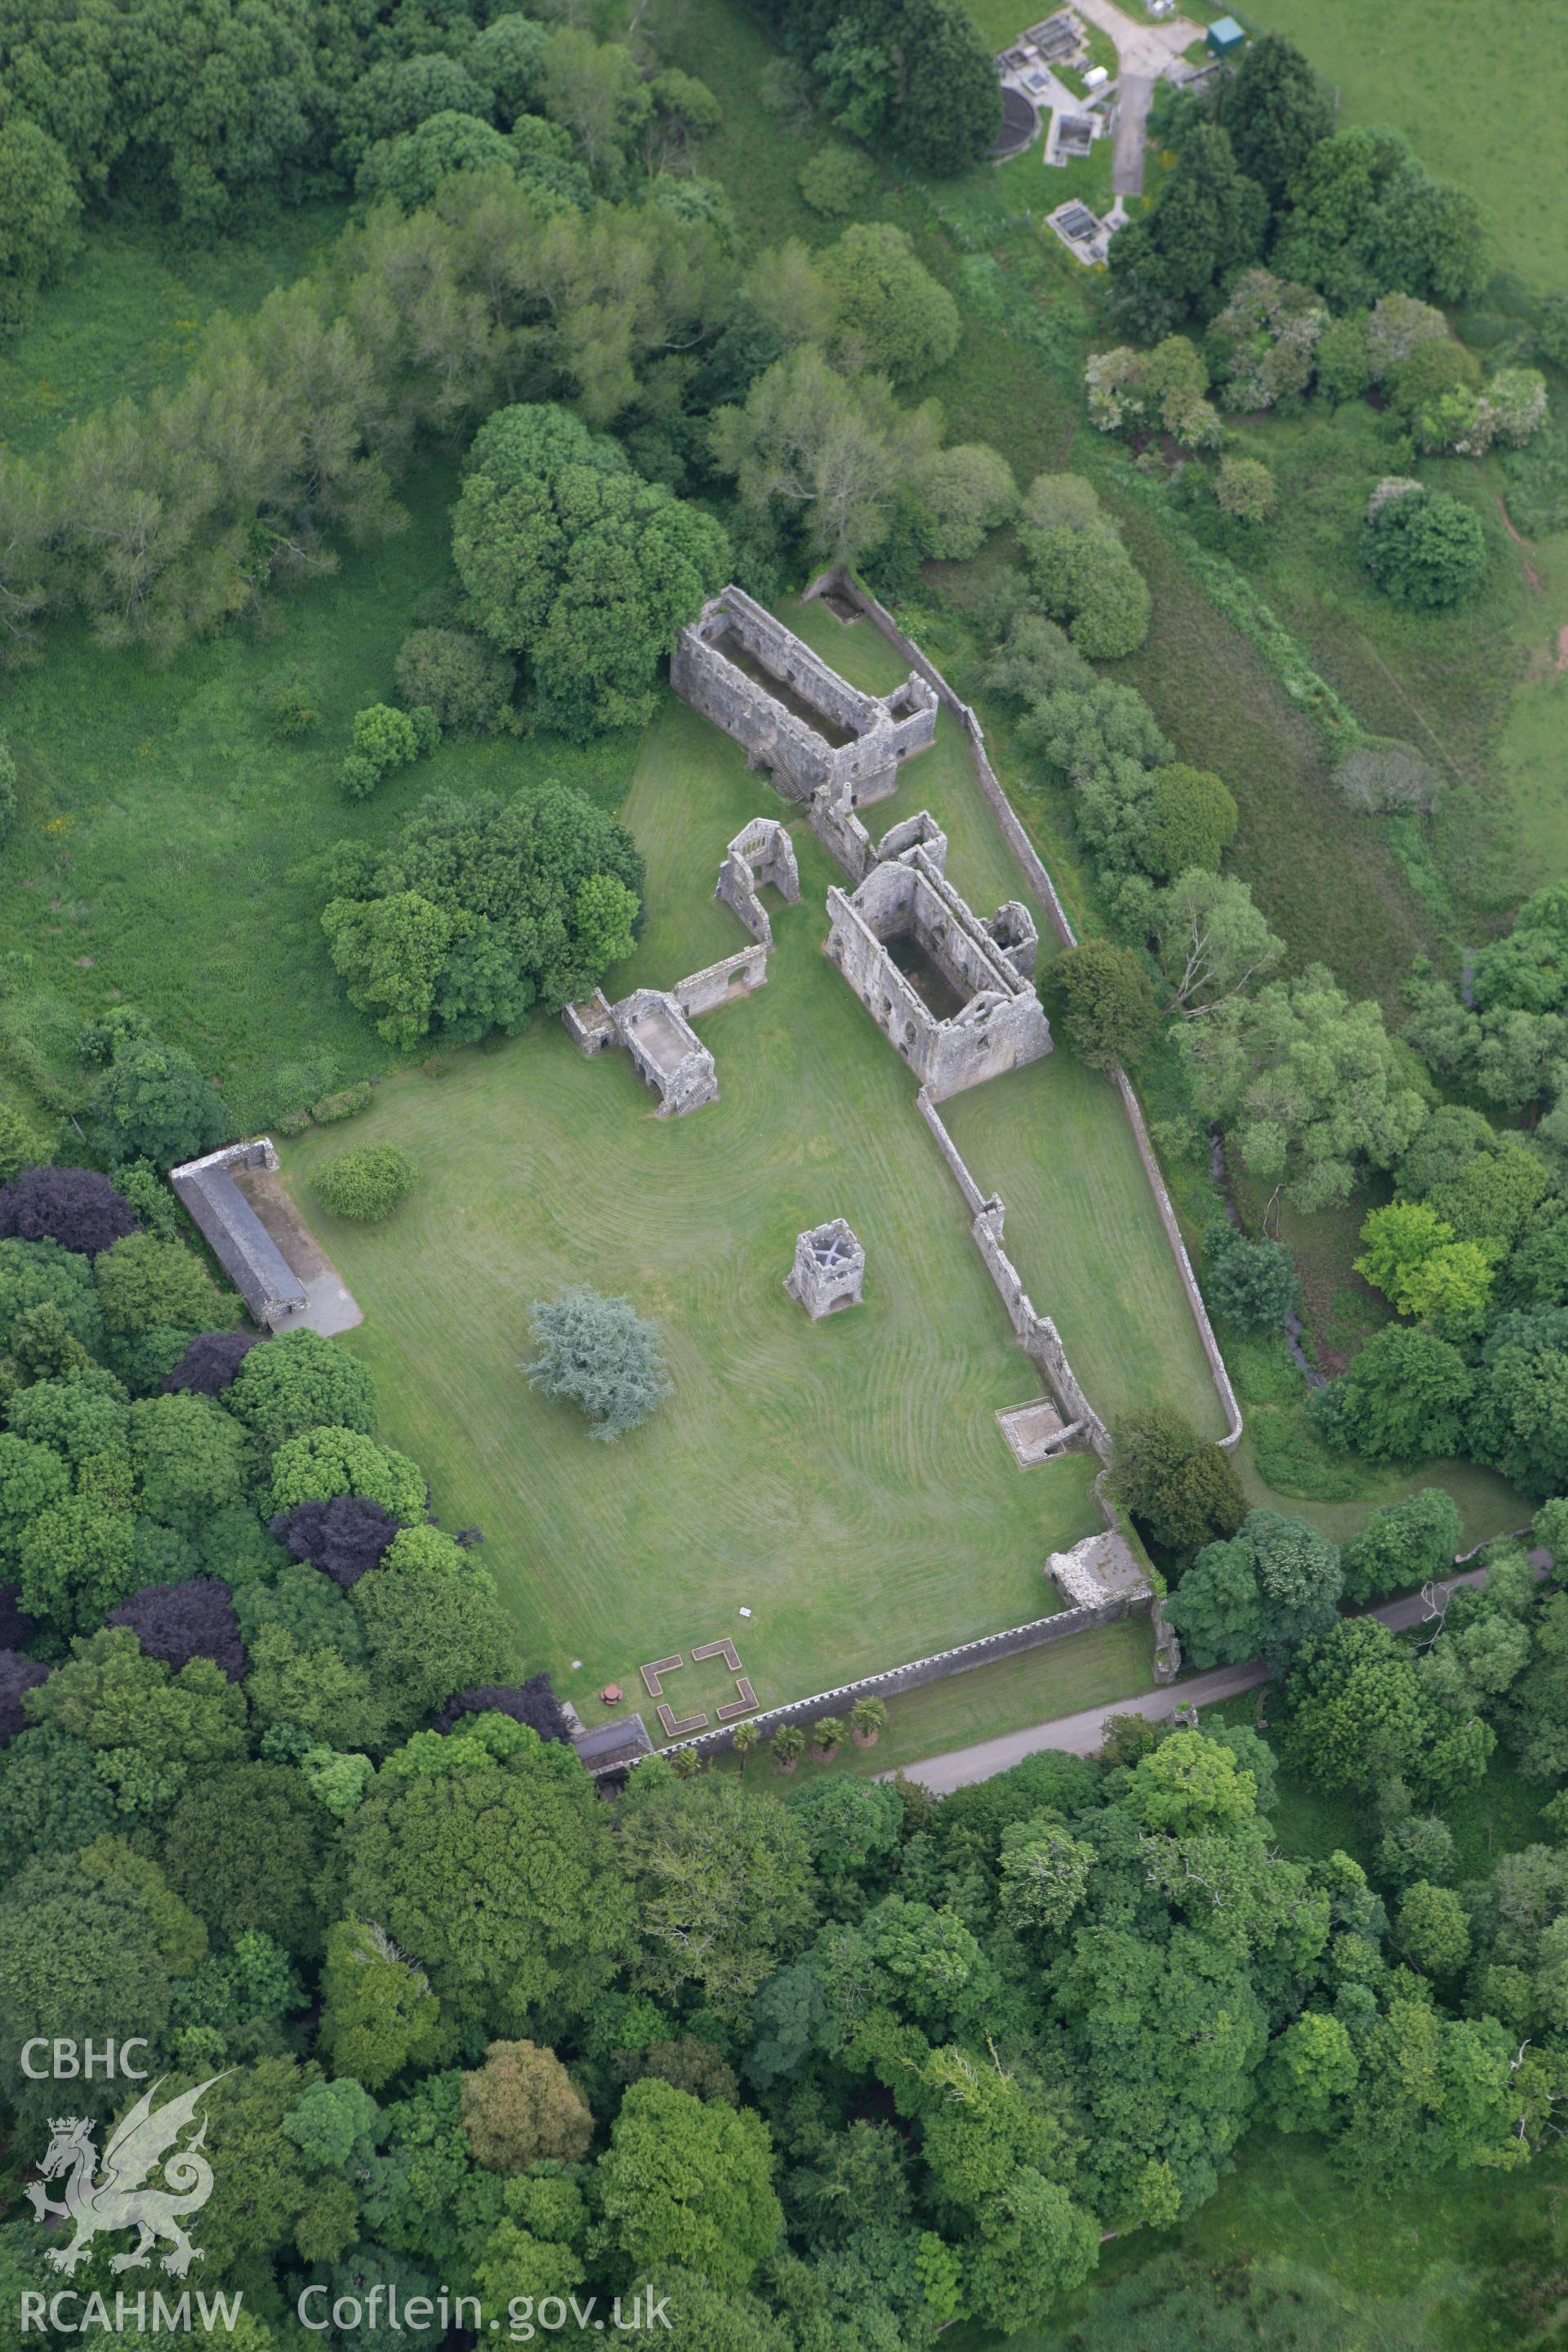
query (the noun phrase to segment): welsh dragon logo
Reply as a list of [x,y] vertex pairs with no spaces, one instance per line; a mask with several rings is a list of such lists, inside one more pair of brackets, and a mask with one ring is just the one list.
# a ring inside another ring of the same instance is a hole
[[[153,2084],[114,2129],[102,2158],[102,2178],[95,2179],[99,2160],[89,2117],[51,2118],[51,2142],[38,2168],[42,2181],[28,2184],[26,2192],[40,2222],[61,2218],[74,2222],[75,2235],[68,2245],[47,2249],[47,2261],[58,2270],[72,2274],[99,2232],[133,2228],[140,2233],[135,2247],[111,2258],[112,2272],[147,2266],[156,2240],[170,2242],[161,2266],[171,2274],[183,2277],[203,2251],[193,2244],[182,2222],[203,2208],[214,2186],[213,2171],[204,2153],[205,2116],[184,2148],[175,2148],[180,2134],[195,2121],[197,2105],[220,2074],[153,2109],[152,2102],[163,2078]],[[62,2202],[50,2200],[43,2184],[68,2176]],[[144,2186],[161,2164],[166,2189]]]

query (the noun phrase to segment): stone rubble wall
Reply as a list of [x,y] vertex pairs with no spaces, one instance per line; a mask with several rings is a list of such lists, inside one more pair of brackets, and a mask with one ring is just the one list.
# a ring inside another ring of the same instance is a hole
[[759,943],[729,958],[704,968],[676,982],[668,993],[687,1018],[700,1014],[728,1001],[739,993],[750,993],[764,985],[768,977],[768,948]]
[[[765,1738],[787,1722],[805,1728],[827,1713],[844,1717],[860,1697],[888,1698],[959,1672],[1145,1612],[1149,1602],[1117,1601],[1089,1607],[1070,1608],[887,1670],[749,1717]],[[723,1727],[661,1748],[658,1752],[667,1758],[688,1747],[707,1757],[733,1748],[732,1727]]]
[[1085,1444],[1109,1464],[1111,1449],[1108,1429],[1089,1402],[1072,1370],[1055,1322],[1038,1313],[1005,1247],[1005,1206],[998,1195],[983,1196],[927,1090],[922,1088],[916,1101],[971,1213],[971,1234],[1005,1308],[1018,1342],[1062,1410],[1065,1424],[1061,1440]]
[[[978,781],[1005,840],[1047,912],[1058,943],[1065,948],[1078,945],[1076,933],[1053,883],[988,760],[982,723],[883,605],[843,569],[835,569],[820,576],[805,593],[808,602],[830,589],[870,620],[879,632],[899,649],[964,730]],[[1123,1071],[1117,1069],[1112,1076],[1149,1181],[1227,1424],[1219,1444],[1228,1451],[1239,1444],[1243,1424],[1239,1405],[1200,1291],[1136,1094]]]
[[921,810],[889,828],[876,844],[873,863],[882,863],[900,858],[912,848],[921,848],[926,867],[936,875],[944,876],[949,845],[947,836],[929,811]]
[[761,887],[770,884],[776,887],[786,904],[798,904],[801,895],[795,854],[786,828],[775,819],[753,819],[730,842],[713,896],[730,906],[752,938],[768,951],[773,945],[771,919],[760,898]]
[[840,803],[831,787],[824,785],[812,796],[807,814],[814,834],[848,877],[852,886],[858,884],[877,863],[877,852],[868,831],[847,803]]
[[589,999],[563,1007],[563,1024],[573,1042],[584,1055],[593,1056],[621,1042],[616,1026],[614,1010],[601,989],[596,987]]

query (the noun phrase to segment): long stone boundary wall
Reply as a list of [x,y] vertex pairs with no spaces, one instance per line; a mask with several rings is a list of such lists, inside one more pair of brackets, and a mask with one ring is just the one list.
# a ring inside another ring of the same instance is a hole
[[1038,1314],[1004,1244],[1005,1208],[999,1195],[983,1196],[928,1092],[922,1087],[916,1102],[972,1213],[971,1234],[1005,1307],[1017,1340],[1066,1412],[1070,1435],[1080,1437],[1108,1464],[1112,1451],[1108,1430],[1089,1402],[1071,1368],[1057,1328],[1049,1317]]
[[[1112,1601],[1060,1612],[809,1696],[749,1717],[763,1735],[770,1734],[786,1722],[807,1727],[826,1713],[845,1713],[858,1699],[868,1696],[889,1697],[966,1669],[1148,1612],[1148,1601]],[[658,1751],[667,1758],[686,1747],[707,1756],[730,1749],[733,1744],[731,1726],[665,1746]]]
[[[836,569],[820,576],[805,592],[807,602],[830,590],[860,611],[918,671],[964,730],[979,783],[1005,836],[1047,914],[1054,931],[1064,949],[1078,945],[1078,937],[1047,872],[1029,839],[986,755],[984,729],[973,709],[964,703],[885,607],[845,570]],[[1171,1198],[1162,1175],[1138,1098],[1124,1072],[1119,1066],[1111,1073],[1153,1194],[1227,1425],[1221,1445],[1228,1451],[1239,1444],[1243,1425],[1239,1405],[1194,1276]]]

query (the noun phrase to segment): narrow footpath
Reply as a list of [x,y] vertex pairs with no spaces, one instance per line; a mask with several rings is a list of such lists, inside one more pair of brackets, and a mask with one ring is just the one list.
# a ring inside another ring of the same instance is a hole
[[[1269,1680],[1267,1667],[1258,1661],[1215,1669],[1105,1706],[1066,1716],[902,1768],[903,1775],[940,1795],[1006,1770],[1029,1755],[1047,1749],[1058,1749],[1084,1756],[1094,1754],[1104,1741],[1106,1724],[1113,1717],[1135,1713],[1153,1720],[1170,1719],[1181,1706],[1205,1706],[1242,1694]],[[1395,1631],[1408,1630],[1432,1613],[1423,1591],[1380,1603],[1364,1612]],[[1485,1569],[1464,1571],[1434,1589],[1443,1600],[1458,1587],[1485,1582]],[[1538,1574],[1545,1571],[1547,1554],[1531,1552]]]

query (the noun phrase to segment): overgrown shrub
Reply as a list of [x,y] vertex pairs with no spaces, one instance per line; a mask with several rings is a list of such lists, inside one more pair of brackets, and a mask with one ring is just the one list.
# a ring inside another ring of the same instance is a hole
[[339,773],[344,793],[353,799],[369,796],[389,774],[433,749],[440,732],[430,707],[407,712],[381,702],[359,710],[353,722],[352,749]]
[[405,709],[428,708],[442,730],[480,735],[492,734],[501,728],[510,707],[515,680],[514,666],[502,652],[469,633],[446,628],[426,628],[413,632],[403,643],[396,659],[395,677],[398,697]]
[[368,1107],[373,1096],[373,1084],[367,1080],[320,1098],[310,1106],[310,1118],[319,1124],[337,1123],[359,1113]]
[[274,683],[262,698],[261,709],[270,732],[282,740],[298,740],[314,731],[322,721],[318,697],[310,681],[300,675],[291,672]]
[[1394,738],[1367,735],[1345,751],[1334,768],[1334,781],[1351,806],[1363,813],[1383,814],[1408,810],[1428,812],[1435,806],[1440,788],[1439,775],[1412,746]]
[[362,1146],[342,1152],[324,1165],[316,1177],[316,1190],[331,1213],[358,1222],[379,1222],[391,1213],[414,1190],[418,1181],[418,1168],[412,1159],[397,1147],[384,1144]]
[[38,1163],[47,1156],[44,1143],[22,1113],[7,1103],[0,1100],[0,1183],[8,1183],[25,1169]]
[[1279,503],[1278,488],[1270,469],[1261,461],[1243,457],[1226,457],[1221,460],[1215,479],[1215,495],[1220,509],[1233,519],[1251,524],[1261,524],[1272,519]]
[[1040,474],[1024,498],[1017,530],[1041,603],[1051,616],[1062,624],[1078,650],[1092,659],[1112,659],[1135,650],[1147,635],[1150,609],[1148,587],[1123,546],[1113,521],[1103,513],[1091,483],[1070,474]]
[[876,178],[870,161],[857,149],[835,142],[816,150],[802,164],[797,176],[801,195],[814,211],[831,217],[851,214],[869,195]]
[[1425,609],[1445,608],[1462,600],[1478,587],[1486,570],[1486,541],[1477,513],[1445,491],[1430,491],[1418,483],[1399,485],[1393,495],[1383,495],[1388,486],[1382,484],[1370,503],[1361,547],[1362,562],[1378,587],[1394,599]]
[[1018,501],[1017,487],[1006,460],[987,444],[960,445],[932,453],[916,470],[912,485],[917,508],[916,529],[925,551],[933,557],[963,561],[977,553],[988,532],[1011,519]]

